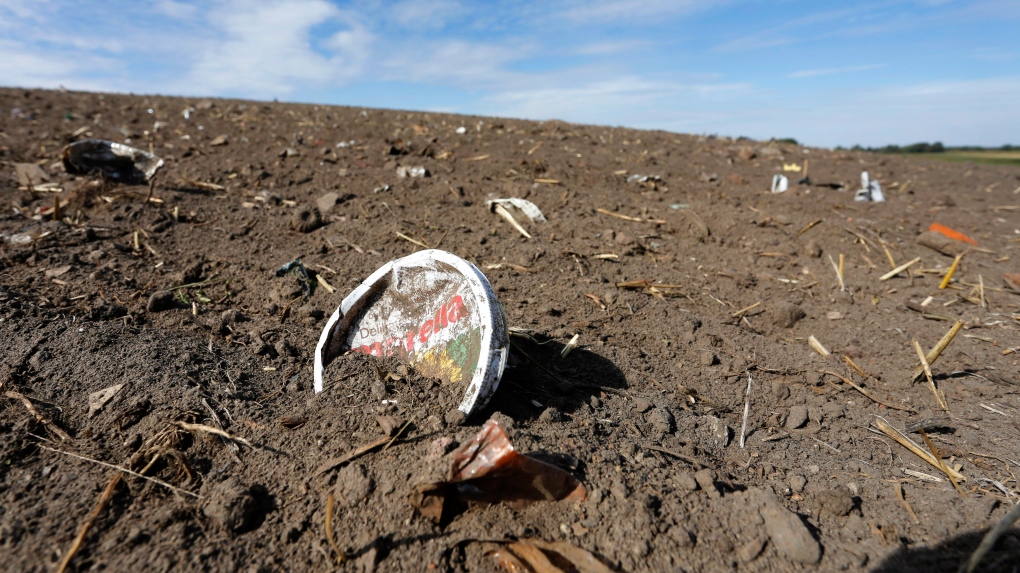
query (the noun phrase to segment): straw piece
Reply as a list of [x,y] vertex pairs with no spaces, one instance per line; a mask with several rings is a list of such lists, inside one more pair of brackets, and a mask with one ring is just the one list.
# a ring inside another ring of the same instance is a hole
[[516,220],[510,212],[505,209],[502,205],[496,204],[494,206],[494,211],[502,217],[516,229],[520,233],[526,238],[531,239],[532,237]]
[[953,263],[947,272],[940,284],[938,289],[944,289],[948,286],[951,279],[957,269],[960,262],[964,254],[961,254],[956,256]]
[[918,430],[918,431],[931,451],[932,454],[936,461],[938,461],[940,465],[940,469],[947,475],[955,489],[965,498],[968,497],[964,491],[949,472],[948,467],[927,435],[923,428]]
[[[890,437],[937,469],[942,470],[942,466],[934,459],[932,455],[921,448],[911,440],[893,427],[882,417],[876,416],[873,423],[877,428]],[[959,481],[965,481],[966,479],[963,475],[951,468],[947,468],[949,473],[946,474],[951,475]]]
[[823,356],[827,356],[831,354],[817,339],[814,335],[808,336],[808,342],[811,348]]
[[914,412],[911,408],[901,406],[881,400],[862,387],[858,385],[848,378],[841,376],[841,375],[831,371],[823,371],[823,373],[834,376],[851,386],[873,401],[889,408],[903,411]]
[[923,370],[929,383],[931,389],[942,409],[948,412],[948,407],[935,384],[933,378],[929,364],[918,342],[914,339],[912,342],[916,352],[921,362]]
[[[963,321],[957,321],[929,353],[925,357],[929,366],[935,363],[938,358],[963,326]],[[911,381],[916,380],[924,371],[924,366],[919,364],[914,370],[911,377]]]
[[880,281],[885,281],[891,279],[915,264],[921,261],[922,258],[918,257],[914,259],[895,268],[879,278]]

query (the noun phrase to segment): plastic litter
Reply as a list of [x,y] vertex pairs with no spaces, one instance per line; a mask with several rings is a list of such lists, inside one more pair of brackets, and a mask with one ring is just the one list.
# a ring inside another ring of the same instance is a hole
[[950,239],[973,245],[978,245],[975,240],[964,234],[949,227],[934,222],[929,226],[929,231],[938,233]]
[[162,159],[148,152],[122,144],[105,140],[91,139],[73,143],[65,147],[62,153],[63,164],[69,174],[86,174],[98,172],[108,179],[126,183],[145,183],[152,179],[164,164]]
[[460,126],[455,130],[456,134],[462,135],[466,133],[467,131],[466,127],[462,126]]
[[427,168],[421,166],[411,167],[401,166],[397,168],[397,176],[401,178],[419,178],[430,177],[430,173]]
[[88,417],[92,417],[110,401],[125,384],[122,383],[105,388],[96,392],[91,393],[88,397],[89,407]]
[[783,193],[787,190],[789,185],[789,181],[787,177],[780,174],[775,174],[772,181],[771,192],[774,193]]
[[288,274],[292,274],[297,277],[300,283],[303,295],[305,299],[309,298],[314,292],[316,282],[311,279],[307,270],[298,258],[281,266],[275,273],[277,277],[283,277]]
[[527,238],[532,238],[525,228],[521,226],[515,218],[513,213],[518,211],[533,222],[545,222],[546,218],[535,204],[523,199],[516,198],[490,199],[486,204],[490,211],[500,215],[508,222],[522,235]]
[[500,199],[487,200],[486,204],[491,211],[495,212],[497,206],[501,207],[509,211],[518,210],[529,219],[534,222],[546,222],[547,220],[539,208],[533,203],[527,200],[518,198],[500,198]]
[[378,356],[394,356],[404,359],[423,374],[449,383],[466,385],[466,392],[458,409],[468,416],[485,405],[496,390],[506,362],[508,346],[508,335],[503,311],[488,280],[473,264],[448,252],[430,249],[391,261],[378,269],[345,298],[329,319],[315,349],[314,388],[316,393],[323,392],[323,371],[334,359],[348,351]]
[[633,174],[627,177],[627,183],[646,183],[650,182],[655,183],[659,183],[663,182],[660,176],[654,175],[647,175]]
[[861,176],[861,188],[855,194],[854,201],[884,202],[885,200],[878,180],[870,180],[869,176],[867,171],[862,171]]
[[584,501],[588,494],[582,483],[564,470],[535,458],[517,453],[502,427],[495,420],[489,419],[474,437],[454,453],[446,480],[419,486],[415,505],[422,514],[438,522],[451,512],[456,502],[509,503],[524,505],[539,501],[577,500]]

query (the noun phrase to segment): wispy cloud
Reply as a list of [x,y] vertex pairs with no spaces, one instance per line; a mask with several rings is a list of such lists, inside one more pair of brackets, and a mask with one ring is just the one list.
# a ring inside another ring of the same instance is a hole
[[[485,5],[457,0],[399,0],[394,5],[376,0],[107,0],[82,11],[75,0],[0,0],[0,85],[196,95],[272,98],[452,111],[760,137],[789,136],[816,144],[877,144],[935,138],[946,142],[1003,144],[1020,132],[1020,78],[1001,71],[1020,57],[1010,40],[1020,6],[1015,0],[878,0],[830,10],[806,0],[765,3],[747,0],[523,0]],[[890,71],[849,86],[845,77],[881,68]],[[946,47],[937,56],[931,46]]]
[[[303,87],[327,84],[340,84],[359,75],[373,39],[370,32],[346,18],[339,9],[324,0],[294,0],[286,3],[269,2],[253,3],[237,1],[222,6],[212,12],[210,19],[221,35],[204,47],[181,86],[191,91],[261,97],[291,94]],[[310,30],[320,26],[328,26],[335,30],[326,40],[316,46]]]
[[554,10],[554,15],[578,22],[606,21],[631,21],[670,16],[686,15],[708,10],[718,5],[729,3],[723,0],[596,0],[569,2],[560,10]]
[[869,65],[862,65],[833,68],[811,69],[798,71],[787,74],[787,78],[804,78],[860,72],[882,68],[884,66],[880,64],[871,64]]

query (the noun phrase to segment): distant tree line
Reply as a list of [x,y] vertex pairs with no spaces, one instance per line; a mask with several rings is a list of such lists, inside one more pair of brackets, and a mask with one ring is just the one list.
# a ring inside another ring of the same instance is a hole
[[855,151],[864,151],[882,153],[892,153],[896,154],[909,153],[940,153],[948,151],[987,151],[991,150],[1008,151],[1020,150],[1020,146],[1007,144],[997,148],[989,148],[977,146],[970,146],[948,147],[944,146],[942,142],[920,142],[905,146],[893,145],[888,145],[881,147],[864,147],[860,145],[855,145],[851,149]]

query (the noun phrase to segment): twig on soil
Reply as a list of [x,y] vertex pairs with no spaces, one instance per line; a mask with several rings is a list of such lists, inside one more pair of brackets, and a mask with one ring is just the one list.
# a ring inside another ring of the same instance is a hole
[[841,252],[840,257],[840,262],[838,265],[833,259],[831,255],[827,255],[832,266],[837,277],[841,292],[846,290],[843,271],[844,265],[844,256]]
[[871,378],[862,368],[855,363],[853,361],[849,356],[844,355],[843,360],[854,370],[860,375],[865,378]]
[[318,283],[330,294],[334,293],[336,289],[331,285],[327,281],[321,274],[316,274],[316,278]]
[[1012,508],[996,525],[986,534],[977,548],[967,561],[961,564],[958,573],[972,573],[985,555],[995,544],[998,540],[1016,521],[1020,520],[1020,503]]
[[91,458],[41,445],[39,445],[40,448],[86,461],[102,466],[117,470],[124,473],[143,479],[147,480],[167,488],[173,491],[200,499],[203,497],[190,491],[180,488],[161,480],[138,473],[126,468]]
[[885,281],[891,279],[915,264],[921,261],[920,256],[914,259],[895,268],[879,278],[880,281]]
[[327,499],[327,503],[325,521],[325,527],[327,538],[336,555],[337,566],[342,566],[347,560],[347,556],[339,548],[335,540],[332,527],[333,511],[335,503],[335,497],[331,492]]
[[60,428],[50,419],[39,412],[34,406],[29,399],[19,392],[10,390],[5,392],[5,396],[11,399],[15,399],[21,401],[28,411],[36,418],[38,422],[49,428],[63,441],[70,441],[71,437],[66,432]]
[[831,354],[817,339],[814,335],[809,335],[808,340],[809,346],[817,352],[822,356],[827,356]]
[[561,358],[566,358],[570,353],[574,349],[578,346],[578,342],[581,334],[575,334],[567,344],[563,348],[561,352]]
[[109,482],[103,492],[97,505],[87,517],[81,527],[77,536],[71,546],[65,553],[55,573],[64,573],[72,560],[81,547],[85,537],[94,522],[106,506],[112,497],[115,488],[124,474],[118,471]]
[[890,264],[890,268],[896,268],[895,260],[887,246],[883,241],[882,246],[884,251]]
[[201,431],[220,436],[229,440],[245,445],[249,447],[253,447],[249,441],[240,437],[232,435],[223,430],[203,424],[194,424],[178,421],[174,424],[187,431]]
[[836,377],[848,384],[873,401],[889,408],[904,411],[911,412],[915,411],[910,408],[884,401],[875,396],[865,389],[855,383],[851,379],[842,376],[832,371],[827,370],[822,372]]
[[741,309],[731,315],[733,318],[742,317],[749,311],[761,305],[761,300],[751,305]]
[[918,431],[931,451],[932,455],[939,464],[941,470],[947,475],[955,489],[965,498],[968,497],[953,477],[943,459],[942,459],[934,445],[923,429],[919,429]]
[[[937,469],[942,470],[942,465],[932,457],[932,455],[925,451],[910,439],[894,428],[883,417],[877,416],[873,422],[876,427],[884,433],[920,457],[925,461]],[[957,480],[964,481],[966,478],[951,468],[947,468],[954,476]]]
[[905,468],[902,469],[903,473],[910,476],[921,480],[926,482],[933,483],[941,483],[943,482],[942,478],[921,472],[916,471]]
[[745,398],[745,405],[743,413],[743,419],[740,438],[740,446],[742,450],[745,445],[745,435],[749,410],[750,397],[752,385],[752,378],[749,371],[747,371],[748,381]]
[[796,237],[798,238],[806,232],[821,222],[825,219],[818,219],[813,221],[797,232]]
[[914,339],[912,342],[915,350],[921,362],[922,367],[928,381],[931,389],[940,407],[947,412],[949,411],[948,406],[935,384],[931,371],[930,366],[918,342]]
[[323,474],[344,464],[384,446],[391,441],[391,437],[387,436],[359,447],[345,455],[331,460],[321,466],[315,473],[317,476]]
[[708,464],[690,456],[685,455],[678,452],[657,446],[651,445],[644,445],[645,449],[662,453],[682,460],[702,468],[712,468]]
[[665,224],[666,220],[654,219],[644,219],[636,217],[633,217],[613,212],[602,208],[598,208],[595,210],[599,213],[621,219],[634,222],[643,222],[659,224]]
[[959,264],[964,254],[960,254],[955,257],[954,261],[941,282],[938,288],[940,289],[944,289],[948,286],[950,281],[958,267]]
[[920,525],[920,522],[915,513],[905,499],[902,488],[903,482],[908,480],[898,480],[894,482],[894,486],[896,493],[898,499],[912,518],[916,525]]
[[425,249],[431,248],[426,244],[410,237],[400,232],[395,232],[396,236],[409,242]]
[[526,238],[531,239],[532,237],[516,220],[510,212],[501,205],[495,203],[494,207],[494,211],[502,217],[516,230]]
[[402,425],[394,435],[386,444],[382,449],[383,452],[390,448],[409,426],[414,422],[415,418],[412,417]]
[[[963,321],[957,321],[951,328],[935,346],[925,357],[929,367],[934,363],[963,326]],[[911,381],[916,380],[924,371],[924,364],[919,364],[914,370],[911,377]]]

